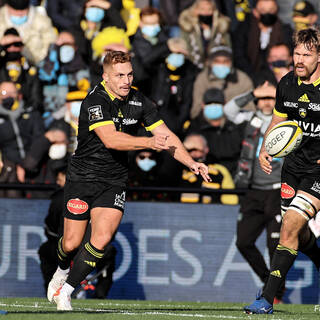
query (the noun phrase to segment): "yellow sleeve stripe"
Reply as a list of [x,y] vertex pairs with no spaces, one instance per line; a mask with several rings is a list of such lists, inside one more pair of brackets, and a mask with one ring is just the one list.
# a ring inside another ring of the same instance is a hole
[[280,117],[286,118],[289,116],[285,113],[282,113],[278,112],[274,107],[273,112],[274,114]]
[[157,127],[164,123],[164,121],[162,120],[160,120],[151,125],[147,127],[144,128],[148,131],[151,131]]
[[112,124],[113,124],[115,123],[111,120],[107,121],[104,121],[96,123],[90,126],[89,127],[89,131],[91,131],[95,129],[96,128],[107,125]]

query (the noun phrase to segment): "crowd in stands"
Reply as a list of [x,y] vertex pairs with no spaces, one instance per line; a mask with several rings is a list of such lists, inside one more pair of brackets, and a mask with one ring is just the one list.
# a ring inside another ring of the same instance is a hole
[[[253,166],[252,162],[244,161],[244,148],[252,115],[262,116],[271,114],[273,109],[264,106],[267,100],[275,101],[275,87],[283,75],[292,70],[292,35],[295,30],[318,25],[320,5],[318,1],[281,0],[121,0],[1,0],[0,8],[0,183],[55,183],[59,171],[76,148],[77,124],[81,102],[95,85],[101,81],[103,56],[108,49],[130,52],[134,71],[134,86],[152,100],[158,107],[161,117],[172,131],[178,135],[193,158],[207,163],[212,182],[206,185],[200,178],[173,161],[167,153],[144,150],[130,153],[129,162],[132,169],[129,179],[129,186],[157,186],[223,189],[239,186],[251,187],[252,183],[251,177],[244,175],[247,180],[242,185],[239,181],[239,169],[244,162]],[[133,200],[173,200],[191,202],[237,204],[239,199],[236,195],[205,196],[198,194],[182,194],[178,196],[148,192],[135,192],[128,197]],[[0,197],[23,197],[36,198],[48,196],[48,192],[23,191],[0,189]],[[290,8],[290,15],[280,15],[284,8]],[[142,128],[140,135],[147,134]]]

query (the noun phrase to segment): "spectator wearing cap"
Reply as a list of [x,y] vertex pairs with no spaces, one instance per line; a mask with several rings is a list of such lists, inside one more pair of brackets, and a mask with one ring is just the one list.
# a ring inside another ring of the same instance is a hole
[[[231,47],[223,46],[212,47],[205,69],[198,74],[195,81],[193,89],[193,101],[190,116],[193,120],[201,111],[202,97],[205,91],[210,88],[217,88],[223,91],[226,102],[227,102],[235,96],[245,92],[253,88],[253,83],[247,74],[233,66],[232,53]],[[254,109],[254,104],[248,104],[247,109]]]
[[24,44],[23,55],[32,63],[37,64],[46,57],[50,43],[54,42],[56,38],[56,34],[53,27],[50,19],[42,7],[34,7],[29,4],[29,0],[6,0],[6,4],[0,8],[0,38],[3,37],[5,30],[11,28],[15,28],[18,32]]
[[64,105],[68,91],[77,89],[78,90],[88,91],[91,85],[90,82],[90,75],[89,70],[81,55],[73,33],[67,31],[63,31],[58,36],[57,40],[51,46],[47,57],[39,65],[39,77],[43,83],[44,105],[44,116],[46,128],[48,128],[52,119],[52,113],[60,109]]
[[294,29],[297,31],[311,27],[315,27],[318,19],[318,14],[315,9],[313,5],[313,4],[308,1],[299,1],[294,5],[292,15],[292,20],[294,24]]
[[168,41],[169,52],[164,62],[159,66],[157,74],[153,77],[151,98],[158,106],[161,117],[165,122],[169,128],[179,136],[181,135],[184,122],[189,119],[192,97],[192,90],[195,77],[197,73],[197,69],[189,59],[187,48],[187,45],[182,38],[170,38]]
[[205,66],[205,62],[212,47],[220,45],[231,46],[231,41],[229,31],[230,23],[230,19],[219,12],[213,0],[196,0],[192,6],[186,9],[180,14],[179,23],[181,30],[181,37],[184,38],[188,45],[188,50],[190,55],[190,59],[201,71]]
[[226,167],[233,176],[235,173],[238,159],[240,154],[242,138],[244,133],[243,130],[244,126],[243,124],[237,125],[227,119],[224,113],[225,96],[222,90],[215,88],[206,90],[202,98],[202,112],[195,118],[191,120],[190,125],[186,132],[187,134],[193,132],[199,133],[205,137],[208,143],[209,150],[207,159],[209,163],[217,163]]
[[[194,160],[202,162],[207,164],[209,169],[209,175],[212,181],[207,183],[205,182],[190,170],[183,168],[181,178],[180,187],[185,188],[195,188],[218,189],[234,189],[235,186],[231,175],[227,168],[218,163],[212,164],[207,162],[207,155],[209,150],[207,141],[205,137],[197,133],[191,133],[186,136],[183,142],[186,149]],[[238,204],[238,198],[236,195],[228,194],[215,194],[201,195],[197,193],[182,193],[179,201],[187,203],[219,203],[233,205]]]
[[5,31],[3,36],[0,41],[0,82],[9,80],[15,83],[16,87],[20,90],[24,98],[26,105],[42,112],[43,108],[43,100],[42,87],[38,75],[38,71],[36,67],[29,62],[27,58],[23,54],[23,50],[24,44],[18,32],[15,28],[10,28]]
[[266,56],[268,48],[274,44],[283,42],[288,44],[291,49],[292,45],[292,28],[281,21],[278,16],[278,5],[276,0],[257,0],[256,4],[248,18],[248,22],[241,23],[233,35],[233,45],[235,66],[245,72],[252,77],[257,73],[259,73],[266,64]]

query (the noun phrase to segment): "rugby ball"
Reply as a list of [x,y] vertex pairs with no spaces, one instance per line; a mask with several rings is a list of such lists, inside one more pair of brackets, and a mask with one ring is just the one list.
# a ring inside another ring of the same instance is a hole
[[302,130],[295,121],[284,121],[279,123],[272,128],[267,135],[265,139],[265,148],[268,154],[273,157],[284,157],[296,149],[300,144],[302,140],[303,134]]

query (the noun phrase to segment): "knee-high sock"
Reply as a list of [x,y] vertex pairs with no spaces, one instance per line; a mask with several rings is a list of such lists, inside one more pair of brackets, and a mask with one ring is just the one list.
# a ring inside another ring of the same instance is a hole
[[297,256],[297,252],[296,250],[285,247],[280,244],[279,243],[274,253],[271,265],[269,278],[262,295],[268,302],[272,304],[275,296],[279,288],[282,284],[290,268],[294,262]]
[[66,282],[74,288],[79,285],[81,281],[85,279],[87,275],[91,273],[95,268],[98,261],[102,258],[104,254],[104,250],[100,250],[95,248],[89,241],[84,246],[79,252],[74,261],[74,263]]
[[58,242],[57,252],[58,260],[58,264],[61,269],[65,270],[69,268],[74,253],[73,252],[67,253],[63,250],[62,241],[63,237],[61,237]]

